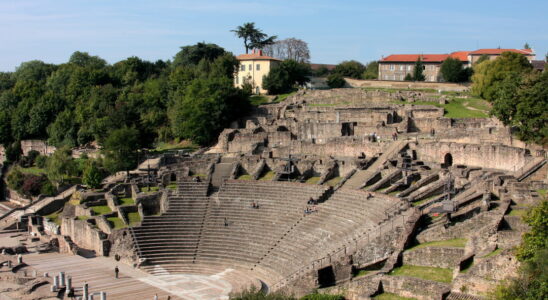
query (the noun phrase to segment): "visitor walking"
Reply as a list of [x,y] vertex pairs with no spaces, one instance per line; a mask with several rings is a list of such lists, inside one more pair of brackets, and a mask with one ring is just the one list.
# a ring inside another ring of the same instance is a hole
[[118,279],[119,277],[119,270],[117,266],[116,265],[114,270],[115,274],[115,278]]
[[154,300],[158,300],[158,295],[156,294],[155,293]]

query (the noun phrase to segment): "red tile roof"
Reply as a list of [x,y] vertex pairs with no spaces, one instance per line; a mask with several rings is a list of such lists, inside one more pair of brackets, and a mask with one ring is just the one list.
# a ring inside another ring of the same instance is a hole
[[420,57],[423,62],[441,62],[450,56],[446,54],[398,54],[396,55],[391,55],[382,59],[381,62],[415,62]]
[[262,50],[258,50],[258,51],[253,50],[251,54],[242,54],[237,56],[236,58],[239,60],[269,60],[282,61],[279,59],[264,55],[263,54]]
[[531,49],[500,49],[496,48],[498,49],[479,49],[475,51],[470,52],[471,55],[481,55],[485,54],[492,55],[499,55],[503,53],[504,52],[513,52],[522,54],[527,55],[533,54],[533,50]]
[[467,62],[468,60],[468,56],[470,52],[471,51],[456,51],[458,52],[454,52],[449,55],[450,57],[458,59],[463,62]]

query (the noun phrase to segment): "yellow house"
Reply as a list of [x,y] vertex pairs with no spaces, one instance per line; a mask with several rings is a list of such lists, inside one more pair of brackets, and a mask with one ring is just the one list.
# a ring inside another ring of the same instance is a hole
[[263,54],[262,50],[253,50],[251,54],[243,54],[236,57],[240,63],[239,70],[235,76],[234,83],[236,87],[241,87],[243,83],[248,82],[252,85],[254,94],[262,94],[268,92],[263,87],[263,76],[267,75],[273,67],[281,62],[280,60]]

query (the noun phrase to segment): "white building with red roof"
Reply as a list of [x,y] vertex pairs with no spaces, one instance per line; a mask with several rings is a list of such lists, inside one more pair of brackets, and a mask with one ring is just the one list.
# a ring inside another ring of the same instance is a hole
[[279,64],[281,60],[263,54],[262,50],[253,50],[251,54],[243,54],[236,57],[239,60],[240,64],[238,71],[234,79],[234,83],[236,87],[241,87],[245,82],[249,82],[252,86],[254,94],[263,94],[267,92],[263,87],[263,77],[268,74],[273,67]]
[[481,56],[486,55],[490,59],[494,59],[499,56],[504,52],[515,52],[525,55],[530,62],[536,57],[532,49],[480,49],[475,51],[459,51],[448,54],[395,54],[384,57],[379,61],[379,74],[378,79],[382,80],[403,81],[407,74],[413,74],[416,61],[420,58],[423,64],[423,73],[426,81],[434,82],[443,81],[440,71],[440,67],[444,60],[450,57],[460,60],[464,67],[469,67],[477,61]]

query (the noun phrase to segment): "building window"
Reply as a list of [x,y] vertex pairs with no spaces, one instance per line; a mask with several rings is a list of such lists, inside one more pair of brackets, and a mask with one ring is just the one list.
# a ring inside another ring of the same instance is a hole
[[405,66],[404,65],[400,65],[400,70],[404,70]]
[[248,70],[251,71],[253,70],[252,65],[253,64],[249,64],[249,66]]
[[411,65],[408,65],[407,68],[408,71],[411,71],[412,67]]
[[245,71],[245,65],[242,64],[241,67],[240,71],[241,69],[241,71]]
[[259,71],[260,71],[260,64],[256,64],[256,70]]
[[395,66],[394,65],[390,65],[390,70],[394,70],[395,68]]
[[423,70],[426,70],[426,66],[423,65]]

